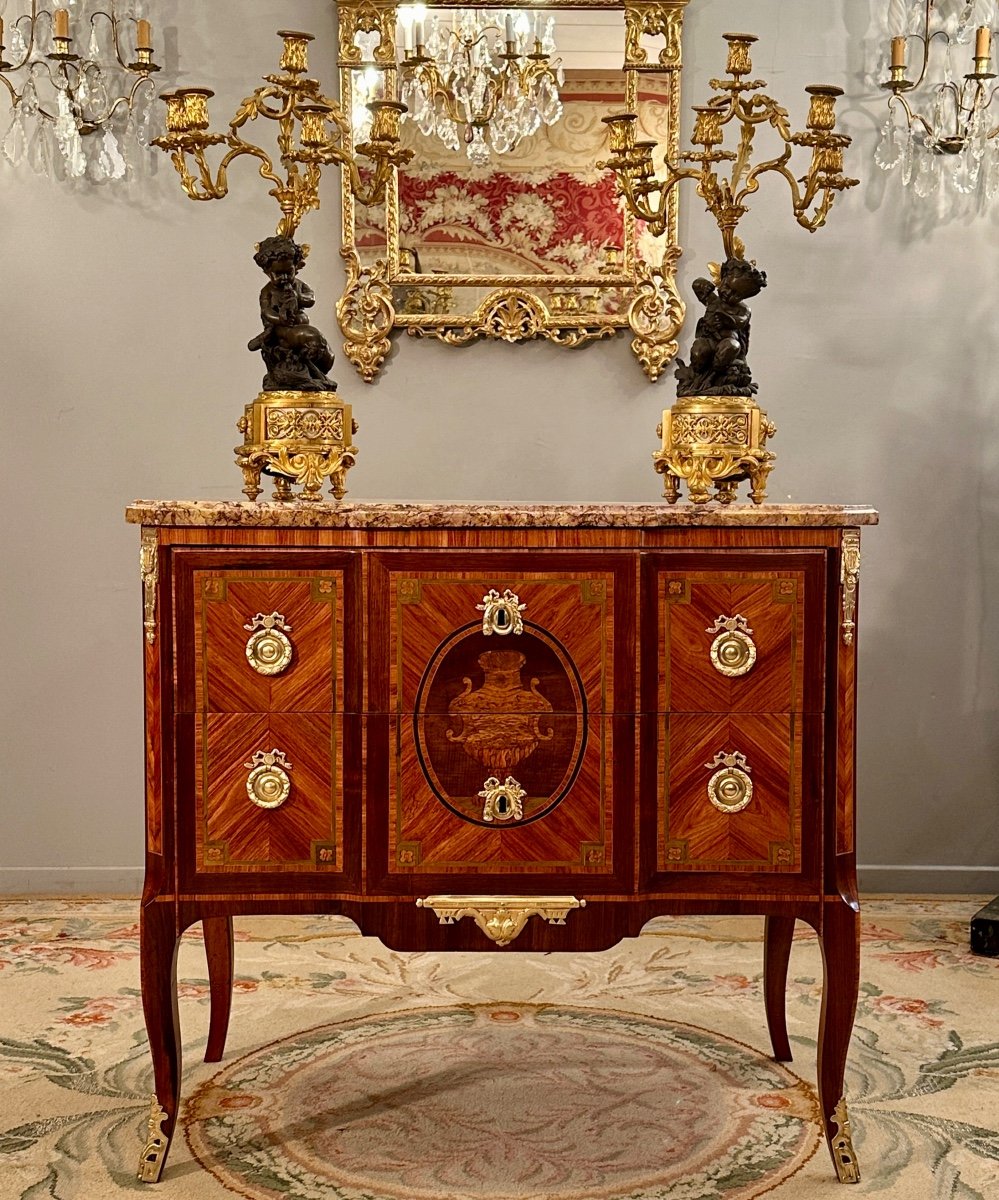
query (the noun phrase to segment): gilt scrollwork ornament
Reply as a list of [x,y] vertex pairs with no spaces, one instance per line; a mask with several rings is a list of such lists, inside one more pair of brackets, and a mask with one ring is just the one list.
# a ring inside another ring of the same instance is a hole
[[395,319],[392,287],[387,283],[387,264],[380,260],[369,266],[362,266],[358,255],[352,248],[345,246],[339,251],[346,264],[347,278],[345,289],[336,307],[337,318],[344,337],[344,353],[366,383],[373,381],[390,350],[389,338]]
[[252,633],[246,644],[245,653],[249,664],[257,673],[267,676],[279,675],[290,665],[293,655],[293,646],[287,634],[292,628],[281,613],[275,612],[269,614],[257,613],[243,627]]
[[478,792],[478,797],[483,800],[483,821],[491,823],[517,821],[523,818],[523,802],[527,794],[523,787],[509,774],[502,783],[497,777],[491,777],[485,780],[482,790]]
[[482,633],[487,636],[494,634],[505,636],[511,634],[520,635],[523,631],[523,619],[521,614],[527,605],[520,602],[518,596],[509,589],[505,589],[502,595],[495,589],[491,589],[483,597],[482,603],[476,605],[476,610],[483,612],[482,625]]
[[727,677],[739,677],[748,673],[756,662],[757,650],[751,636],[753,632],[744,616],[737,614],[733,617],[718,616],[712,626],[706,629],[707,633],[717,634],[710,648],[710,660],[716,670]]
[[845,1096],[837,1103],[832,1116],[832,1122],[837,1126],[837,1132],[832,1138],[830,1144],[835,1167],[839,1181],[843,1183],[858,1183],[861,1177],[859,1165],[852,1141],[852,1131]]
[[442,895],[416,899],[416,907],[433,910],[441,925],[451,925],[465,917],[471,917],[480,930],[498,946],[507,946],[521,933],[532,916],[537,916],[553,925],[564,925],[568,912],[585,907],[587,901],[570,896],[537,897],[525,896],[464,896]]
[[147,1139],[140,1157],[138,1176],[139,1182],[155,1183],[159,1181],[169,1145],[169,1139],[163,1131],[163,1125],[169,1117],[159,1102],[157,1097],[154,1093],[151,1098],[150,1109],[147,1126]]
[[377,33],[379,37],[371,52],[371,61],[380,66],[394,67],[396,63],[396,38],[397,6],[394,0],[389,3],[375,3],[370,0],[361,0],[360,4],[338,5],[339,51],[338,63],[339,67],[360,67],[366,58],[365,51],[355,42],[358,32]]
[[843,535],[841,553],[842,623],[842,633],[844,644],[852,646],[856,627],[857,596],[861,563],[860,554],[860,533],[854,530],[847,530]]
[[269,810],[278,808],[285,803],[291,793],[291,781],[287,772],[293,768],[283,752],[275,748],[270,751],[256,751],[251,758],[242,765],[251,770],[246,781],[246,791],[251,802],[261,808]]
[[667,251],[662,265],[654,268],[644,263],[639,265],[636,295],[628,310],[628,321],[633,337],[631,348],[649,379],[655,382],[675,357],[679,348],[677,339],[685,318],[685,305],[676,287],[676,268],[681,249],[674,245]]
[[155,644],[156,628],[156,602],[158,578],[158,535],[156,529],[143,529],[141,534],[140,551],[140,571],[143,588],[144,630],[147,643],[151,645]]
[[749,805],[753,796],[753,784],[748,773],[751,769],[744,754],[737,752],[718,752],[712,762],[705,764],[706,769],[718,768],[708,781],[707,792],[710,803],[725,814],[733,814],[741,811]]
[[[660,0],[625,0],[624,13],[626,26],[625,43],[625,70],[650,71],[678,71],[682,65],[681,39],[684,7],[689,0],[674,0],[667,2]],[[641,42],[644,36],[662,37],[665,43],[660,50],[656,61],[649,63],[649,54]]]

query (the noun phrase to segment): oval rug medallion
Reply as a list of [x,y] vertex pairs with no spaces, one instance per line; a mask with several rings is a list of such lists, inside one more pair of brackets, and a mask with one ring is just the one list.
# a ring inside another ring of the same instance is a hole
[[751,1200],[799,1170],[819,1145],[818,1113],[812,1092],[800,1078],[749,1047],[697,1027],[631,1014],[563,1006],[509,1004],[427,1009],[377,1015],[320,1027],[262,1048],[229,1065],[198,1090],[187,1107],[184,1126],[194,1157],[230,1190],[255,1200],[648,1200]]

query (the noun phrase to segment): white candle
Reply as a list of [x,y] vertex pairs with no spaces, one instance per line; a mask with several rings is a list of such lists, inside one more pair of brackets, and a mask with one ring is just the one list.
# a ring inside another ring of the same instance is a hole
[[512,14],[508,12],[505,17],[505,40],[509,43],[514,41],[514,22]]
[[414,36],[417,47],[424,46],[424,24],[422,20],[418,20],[414,22]]
[[411,22],[404,22],[402,26],[403,37],[402,38],[404,51],[408,52],[413,50],[413,31]]

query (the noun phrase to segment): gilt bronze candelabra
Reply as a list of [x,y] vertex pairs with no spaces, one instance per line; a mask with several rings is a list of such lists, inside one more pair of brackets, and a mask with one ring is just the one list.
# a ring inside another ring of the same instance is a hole
[[[371,101],[372,122],[370,138],[355,149],[371,165],[362,170],[351,151],[350,124],[339,105],[322,93],[319,81],[307,76],[309,33],[280,31],[284,44],[279,74],[265,76],[265,84],[243,100],[226,133],[211,133],[208,104],[214,93],[205,87],[184,88],[165,93],[167,132],[152,143],[171,155],[187,196],[198,201],[223,199],[228,193],[228,168],[239,156],[253,156],[282,213],[275,236],[258,245],[255,260],[269,277],[259,299],[263,330],[248,345],[262,354],[267,371],[262,391],[237,424],[245,440],[235,451],[245,479],[244,493],[253,501],[259,494],[262,473],[275,479],[275,500],[293,499],[292,485],[301,485],[300,500],[318,500],[325,477],[336,500],[345,494],[345,474],[357,454],[351,438],[357,428],[349,406],[336,396],[336,384],[327,376],[334,359],[325,337],[311,325],[305,311],[316,303],[311,289],[297,278],[309,249],[294,240],[303,217],[320,206],[319,189],[323,167],[335,164],[348,173],[353,191],[363,205],[377,203],[394,171],[413,156],[400,146],[399,127],[404,106],[394,101]],[[261,117],[277,122],[278,159],[242,135],[247,124]],[[206,151],[215,145],[228,147],[214,174]]]
[[[766,287],[766,275],[746,259],[737,226],[748,210],[746,202],[767,173],[782,175],[789,187],[796,222],[812,233],[824,224],[837,194],[859,182],[843,175],[843,152],[852,139],[836,131],[835,101],[842,89],[819,84],[805,89],[811,98],[805,132],[792,133],[787,110],[762,91],[767,82],[751,79],[750,47],[757,39],[753,34],[723,34],[728,45],[727,78],[709,81],[717,95],[698,107],[692,139],[695,148],[678,156],[685,167],[666,162],[664,179],[657,176],[653,162],[654,142],[636,140],[637,114],[627,113],[604,118],[610,132],[610,159],[600,164],[615,171],[619,192],[632,212],[658,237],[668,230],[670,195],[682,180],[691,178],[722,233],[725,262],[711,265],[712,278],[695,280],[694,290],[706,309],[697,326],[689,364],[680,363],[677,371],[678,403],[663,413],[661,449],[654,455],[656,470],[664,476],[664,495],[672,504],[678,499],[680,480],[686,480],[692,502],[707,503],[713,485],[719,502],[731,503],[741,480],[750,480],[752,501],[758,505],[766,498],[766,482],[775,458],[765,443],[777,430],[753,399],[758,389],[747,364],[751,314],[744,301]],[[757,128],[768,124],[783,145],[775,156],[753,164],[752,155]],[[808,171],[799,180],[788,166],[796,146],[812,148]],[[734,122],[740,131],[737,150],[722,149],[726,127]]]

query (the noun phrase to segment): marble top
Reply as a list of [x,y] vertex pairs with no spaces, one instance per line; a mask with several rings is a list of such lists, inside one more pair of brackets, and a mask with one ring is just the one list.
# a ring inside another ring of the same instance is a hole
[[138,500],[126,509],[127,522],[152,526],[217,526],[364,529],[500,527],[509,528],[647,528],[733,526],[760,527],[841,527],[877,524],[878,513],[867,506],[781,504],[763,505],[677,504],[568,503],[456,504],[381,501],[348,503],[317,502],[152,501]]

